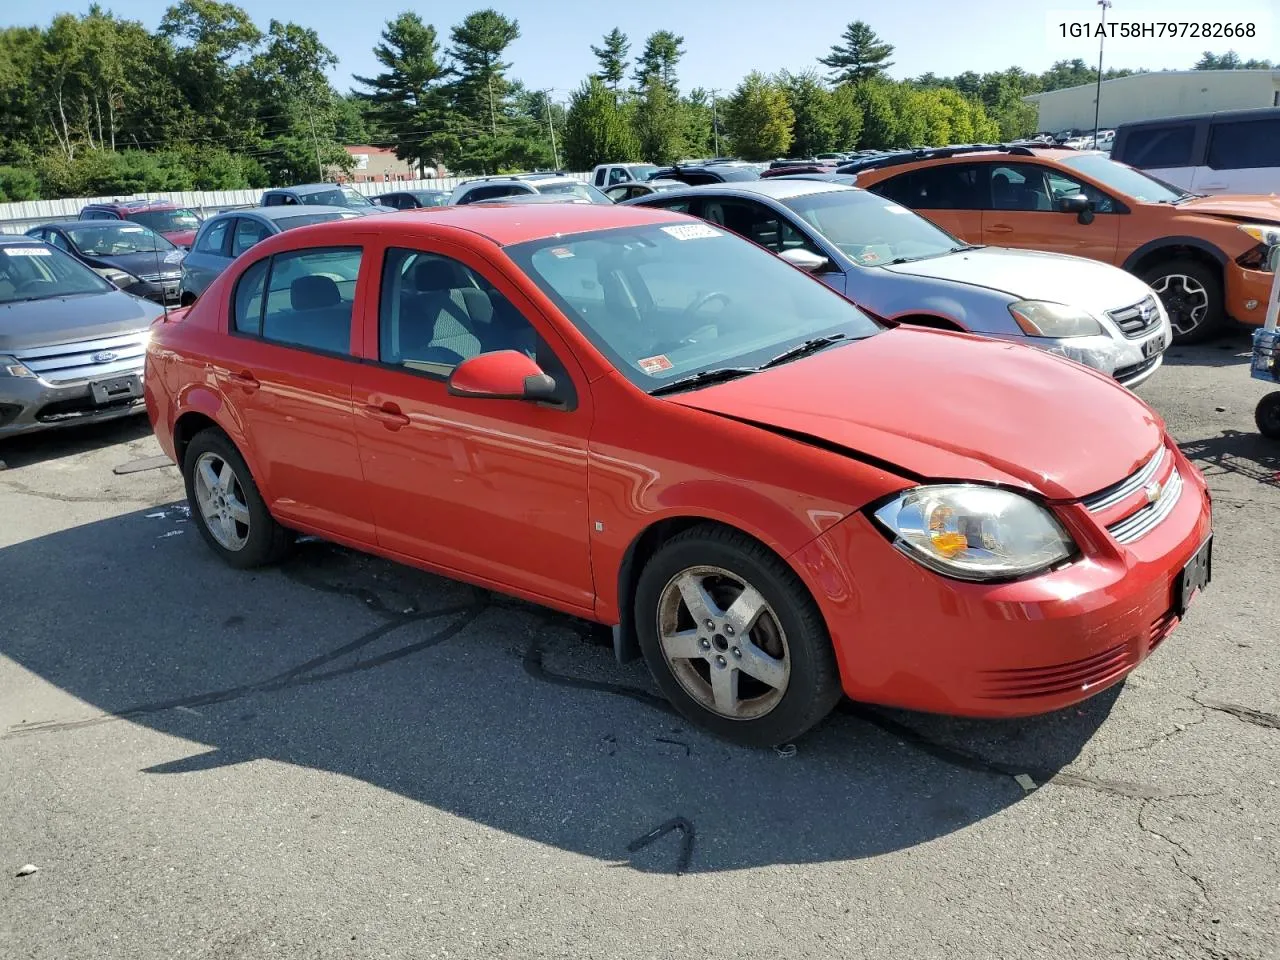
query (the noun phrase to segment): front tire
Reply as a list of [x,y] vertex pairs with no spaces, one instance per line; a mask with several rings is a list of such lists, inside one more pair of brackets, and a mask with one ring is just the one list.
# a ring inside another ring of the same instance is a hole
[[818,607],[795,573],[766,547],[736,531],[713,525],[700,525],[676,536],[659,548],[641,571],[635,598],[635,620],[640,646],[656,683],[677,710],[690,721],[730,741],[753,747],[773,746],[795,739],[826,717],[841,695],[839,675],[828,631]]
[[220,430],[209,428],[198,433],[189,443],[184,458],[183,470],[191,518],[210,547],[229,565],[243,570],[281,560],[293,544],[293,534],[278,524],[270,514],[245,461],[229,438]]
[[1158,264],[1142,273],[1142,278],[1159,296],[1170,318],[1173,344],[1188,344],[1202,342],[1216,336],[1222,329],[1225,319],[1225,309],[1222,282],[1216,271],[1199,261],[1190,259],[1172,259]]
[[1261,434],[1266,437],[1273,440],[1280,440],[1280,390],[1264,396],[1259,402],[1255,411],[1255,422]]

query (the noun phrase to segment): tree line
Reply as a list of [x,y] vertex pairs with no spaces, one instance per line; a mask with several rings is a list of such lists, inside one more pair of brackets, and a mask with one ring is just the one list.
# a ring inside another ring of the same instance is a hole
[[[378,69],[342,93],[327,78],[338,59],[310,27],[272,19],[263,30],[243,7],[219,0],[182,0],[167,9],[155,31],[93,5],[85,15],[60,14],[47,25],[0,29],[0,201],[161,191],[238,189],[314,180],[353,166],[343,144],[387,145],[423,174],[440,166],[464,175],[564,166],[582,170],[605,161],[644,160],[663,163],[718,154],[758,160],[842,150],[1009,139],[1033,132],[1036,114],[1022,96],[1093,81],[1097,71],[1080,60],[1058,62],[1040,75],[1019,70],[890,80],[893,51],[866,23],[855,21],[813,68],[768,75],[753,71],[732,90],[680,89],[684,39],[670,30],[654,31],[633,52],[631,39],[615,28],[592,49],[599,66],[561,105],[547,91],[529,90],[514,74],[507,50],[520,35],[519,22],[492,9],[476,10],[442,33],[416,13],[404,12],[386,23],[373,50]],[[1197,68],[1256,68],[1270,64],[1206,52]],[[1108,79],[1131,71],[1107,70]]]

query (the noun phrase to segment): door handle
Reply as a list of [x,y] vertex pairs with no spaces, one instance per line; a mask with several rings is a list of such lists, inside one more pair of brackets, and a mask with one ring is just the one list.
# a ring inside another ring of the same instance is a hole
[[250,392],[258,390],[261,384],[251,372],[246,370],[238,373],[228,373],[228,380],[240,387]]
[[995,224],[985,228],[994,233],[1011,233],[1015,229],[1011,226],[1002,224]]
[[388,402],[379,406],[370,404],[365,407],[365,413],[373,419],[381,421],[389,429],[396,430],[410,423],[410,418],[401,411],[396,403]]

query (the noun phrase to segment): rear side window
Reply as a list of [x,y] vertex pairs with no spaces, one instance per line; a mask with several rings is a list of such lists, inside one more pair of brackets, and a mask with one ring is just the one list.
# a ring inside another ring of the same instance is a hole
[[468,192],[459,200],[459,204],[473,203],[478,201],[510,196],[520,193],[533,192],[520,189],[512,185],[495,185],[478,187]]
[[1209,167],[1216,170],[1280,167],[1280,118],[1270,119],[1214,123],[1211,128],[1207,162]]
[[286,345],[303,347],[332,353],[349,354],[353,305],[362,252],[360,248],[317,248],[279,254],[272,258],[262,315],[261,332],[263,339]]
[[241,276],[237,282],[234,297],[232,322],[234,331],[256,336],[261,333],[263,294],[266,276],[270,265],[270,259],[262,259],[250,266]]
[[979,166],[971,164],[945,164],[903,174],[866,187],[871,191],[912,209],[939,209],[978,210],[986,207],[983,184],[985,179]]
[[234,232],[231,249],[231,257],[237,257],[271,234],[268,228],[256,221],[246,218],[239,218]]
[[1192,165],[1192,152],[1195,130],[1192,123],[1160,127],[1142,127],[1129,131],[1121,156],[1114,158],[1137,168],[1166,168]]
[[225,247],[225,240],[231,219],[224,219],[213,223],[200,235],[195,247],[195,252],[223,256]]

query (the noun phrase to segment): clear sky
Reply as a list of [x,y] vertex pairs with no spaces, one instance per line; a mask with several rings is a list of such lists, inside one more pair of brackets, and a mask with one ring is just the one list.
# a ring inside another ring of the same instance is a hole
[[[263,28],[272,17],[311,26],[341,60],[333,79],[341,91],[349,88],[351,74],[369,74],[377,69],[371,51],[386,20],[404,9],[414,9],[435,26],[447,45],[448,28],[473,10],[489,5],[519,22],[522,35],[509,50],[514,75],[532,88],[553,88],[560,100],[597,66],[589,46],[615,25],[630,36],[634,55],[649,32],[668,28],[685,38],[685,57],[679,68],[680,88],[732,89],[748,71],[802,70],[816,65],[852,19],[861,18],[896,49],[890,74],[899,79],[928,71],[947,76],[967,70],[983,72],[1015,65],[1037,73],[1057,59],[1079,57],[1096,64],[1098,40],[1062,38],[1055,24],[1068,17],[1096,22],[1099,8],[1092,0],[1001,0],[915,0],[885,3],[797,2],[785,0],[643,0],[636,2],[553,3],[546,0],[434,0],[429,4],[412,4],[405,0],[260,0],[242,3]],[[1232,0],[1226,5],[1193,0],[1116,0],[1107,17],[1114,20],[1204,21],[1208,16],[1233,23],[1256,22],[1259,36],[1252,40],[1154,39],[1107,40],[1106,66],[1189,69],[1202,52],[1234,49],[1244,58],[1280,59],[1275,27],[1280,27],[1280,0]],[[91,0],[10,0],[0,7],[0,25],[47,23],[56,12],[85,12]],[[109,10],[154,28],[168,5],[164,0],[99,0]]]

